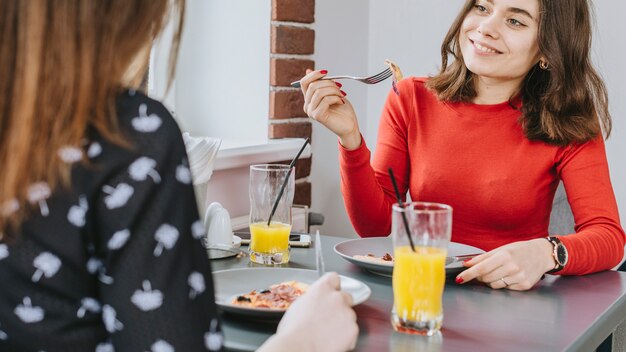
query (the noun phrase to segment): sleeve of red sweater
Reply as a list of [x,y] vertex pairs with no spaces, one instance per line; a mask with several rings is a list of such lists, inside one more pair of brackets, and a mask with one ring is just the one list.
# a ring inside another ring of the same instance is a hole
[[370,166],[370,152],[363,139],[362,146],[350,152],[341,146],[339,155],[342,192],[348,215],[357,233],[362,237],[386,236],[390,233],[391,225],[391,206],[395,201],[395,193],[387,169],[392,168],[403,198],[408,189],[409,175],[409,157],[407,147],[407,128],[405,116],[413,116],[412,109],[414,98],[413,79],[405,79],[397,84],[400,94],[390,91],[384,106],[378,132],[378,141],[373,159]]
[[559,237],[568,250],[569,260],[564,270],[557,274],[564,275],[580,275],[613,268],[622,260],[624,253],[625,235],[620,223],[618,210],[610,179],[604,144],[602,136],[583,144],[569,146],[563,149],[558,153],[556,162],[557,170],[564,184],[568,198],[575,220],[575,233]]

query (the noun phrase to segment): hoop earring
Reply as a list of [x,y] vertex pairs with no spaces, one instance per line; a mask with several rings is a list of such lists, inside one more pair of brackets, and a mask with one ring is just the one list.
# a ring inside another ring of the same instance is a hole
[[543,70],[548,70],[550,69],[549,65],[546,61],[540,60],[539,63],[539,67]]

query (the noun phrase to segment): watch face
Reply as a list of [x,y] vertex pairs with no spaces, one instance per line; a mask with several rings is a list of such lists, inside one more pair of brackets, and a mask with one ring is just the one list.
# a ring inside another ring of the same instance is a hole
[[558,243],[556,247],[556,255],[557,253],[556,259],[559,265],[564,266],[566,265],[568,259],[568,255],[567,251],[565,247],[562,243]]

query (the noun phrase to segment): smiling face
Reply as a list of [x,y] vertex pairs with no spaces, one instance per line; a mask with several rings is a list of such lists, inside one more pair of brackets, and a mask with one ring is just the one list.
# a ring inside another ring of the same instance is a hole
[[506,82],[520,84],[533,65],[537,64],[540,58],[540,53],[538,44],[539,12],[539,5],[538,0],[476,0],[473,7],[466,15],[461,26],[459,37],[460,48],[466,67],[482,81],[494,83],[499,82]]

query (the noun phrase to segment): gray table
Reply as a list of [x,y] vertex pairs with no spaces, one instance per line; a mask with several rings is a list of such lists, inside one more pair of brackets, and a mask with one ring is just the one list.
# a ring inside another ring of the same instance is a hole
[[[373,290],[369,300],[355,308],[360,329],[357,351],[586,351],[592,351],[626,319],[626,273],[611,271],[579,277],[547,277],[535,289],[525,292],[495,290],[476,284],[457,285],[449,280],[446,284],[444,296],[444,321],[441,335],[433,337],[411,336],[394,332],[390,324],[390,313],[393,302],[391,279],[371,274],[342,259],[333,250],[334,245],[346,239],[322,235],[323,251],[327,270],[336,272],[363,281]],[[223,324],[227,348],[234,350],[253,350],[262,344],[275,330],[276,324],[260,324],[225,316]],[[288,267],[315,269],[315,252],[313,248],[303,249],[293,249]],[[232,258],[211,261],[213,270],[255,266],[245,257],[241,259]]]

